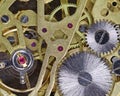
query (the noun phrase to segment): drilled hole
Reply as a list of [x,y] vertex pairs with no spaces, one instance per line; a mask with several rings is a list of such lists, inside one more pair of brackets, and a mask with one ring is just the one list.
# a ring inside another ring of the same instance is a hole
[[113,6],[117,6],[117,2],[113,2],[112,4]]

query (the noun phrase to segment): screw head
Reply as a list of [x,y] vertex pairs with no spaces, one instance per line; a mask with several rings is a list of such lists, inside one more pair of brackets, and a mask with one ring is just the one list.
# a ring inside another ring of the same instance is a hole
[[1,18],[2,23],[7,23],[9,21],[9,17],[7,15],[3,15]]
[[89,86],[87,85],[91,84],[92,80],[92,76],[87,72],[80,72],[78,77],[78,81],[80,85],[85,86]]
[[95,40],[97,43],[102,45],[107,43],[109,40],[110,39],[109,34],[106,30],[98,30],[95,34]]
[[20,22],[25,23],[27,23],[29,20],[28,16],[24,15],[22,17],[21,15]]
[[15,44],[15,38],[12,36],[10,36],[7,38],[11,44]]

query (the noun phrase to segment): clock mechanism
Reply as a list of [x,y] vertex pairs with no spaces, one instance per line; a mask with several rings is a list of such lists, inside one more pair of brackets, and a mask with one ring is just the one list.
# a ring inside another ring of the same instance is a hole
[[120,0],[0,0],[0,96],[120,96],[120,37]]

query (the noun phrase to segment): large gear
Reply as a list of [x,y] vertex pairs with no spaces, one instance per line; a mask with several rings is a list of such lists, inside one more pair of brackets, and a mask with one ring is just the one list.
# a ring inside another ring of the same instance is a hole
[[99,21],[98,21],[90,26],[90,27],[87,32],[88,32],[86,37],[86,41],[89,47],[94,51],[99,54],[101,54],[108,53],[112,51],[116,48],[117,48],[118,42],[119,42],[118,39],[118,33],[120,30],[120,29],[116,28],[114,23],[110,22],[109,22],[106,20],[101,20]]
[[106,96],[106,95],[110,89],[113,81],[112,82],[112,77],[109,69],[106,62],[100,58],[93,54],[85,52],[81,52],[76,54],[75,54],[71,56],[64,61],[63,61],[62,65],[59,69],[58,76],[58,84],[59,88],[63,95],[64,96]]

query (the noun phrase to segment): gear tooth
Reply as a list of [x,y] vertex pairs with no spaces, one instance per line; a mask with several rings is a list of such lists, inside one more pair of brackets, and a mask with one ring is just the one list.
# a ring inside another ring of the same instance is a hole
[[108,52],[104,52],[103,55],[107,55]]
[[[87,34],[85,38],[87,39],[85,39],[87,43],[87,44],[90,49],[98,54],[105,55],[107,55],[113,52],[113,50],[115,50],[118,46],[119,45],[115,45],[120,41],[118,40],[119,38],[118,34],[119,35],[114,27],[115,23],[114,23],[111,21],[106,20],[102,19],[104,20],[99,20],[98,22],[98,20],[93,24],[98,26],[95,26],[91,25],[91,26],[88,30]],[[110,35],[111,33],[110,29],[109,29],[110,27],[113,33],[113,31],[117,33]],[[99,35],[95,38],[96,34],[98,34],[97,32],[99,32]],[[98,31],[93,31],[95,28],[95,30],[98,29]],[[103,35],[106,36],[108,37],[106,37],[102,37]],[[117,43],[112,43],[111,45],[111,42],[115,42]],[[120,29],[117,30],[120,32]],[[117,39],[112,39],[112,38],[116,38]],[[103,30],[104,28],[106,30]],[[107,38],[109,39],[107,40],[106,38]],[[101,29],[102,27],[103,29]]]
[[98,23],[101,22],[99,23],[105,22],[107,21],[103,20],[100,19]]
[[70,50],[75,49],[80,47],[79,44],[73,44],[75,45],[71,45],[69,49]]
[[94,23],[94,24],[99,22],[97,19]]
[[113,52],[113,50],[110,50],[110,53],[109,51],[105,54],[107,55]]
[[[85,34],[87,33],[83,34],[85,36],[88,34]],[[86,31],[88,31],[87,29]]]
[[107,54],[107,53],[104,52],[100,54],[101,57]]
[[105,23],[112,23],[109,21],[104,19]]

